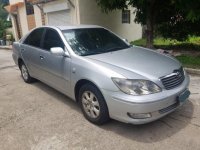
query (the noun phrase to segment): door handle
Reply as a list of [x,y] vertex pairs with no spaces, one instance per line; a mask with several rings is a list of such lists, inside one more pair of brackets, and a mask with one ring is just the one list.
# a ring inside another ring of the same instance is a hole
[[40,59],[43,60],[44,58],[44,57],[40,55]]

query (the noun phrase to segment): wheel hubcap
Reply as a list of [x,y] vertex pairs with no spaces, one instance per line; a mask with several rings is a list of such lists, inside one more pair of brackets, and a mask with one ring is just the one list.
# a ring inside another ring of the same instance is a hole
[[82,96],[82,103],[84,110],[89,117],[93,118],[97,118],[99,116],[100,112],[100,108],[98,100],[95,95],[91,92],[89,91],[85,91]]
[[25,80],[28,80],[28,70],[27,69],[23,64],[21,68],[22,72],[22,75]]

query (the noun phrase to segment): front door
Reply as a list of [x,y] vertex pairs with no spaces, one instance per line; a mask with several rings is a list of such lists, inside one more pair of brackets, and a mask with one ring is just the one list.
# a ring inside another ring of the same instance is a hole
[[57,31],[52,29],[46,29],[45,35],[44,38],[42,45],[42,49],[40,52],[40,62],[42,70],[43,78],[43,79],[46,83],[62,92],[66,93],[69,91],[70,81],[70,65],[71,59],[67,57],[61,56],[56,56],[51,53],[50,50],[53,47],[59,47],[63,48],[64,51],[65,47],[65,46],[59,35]]

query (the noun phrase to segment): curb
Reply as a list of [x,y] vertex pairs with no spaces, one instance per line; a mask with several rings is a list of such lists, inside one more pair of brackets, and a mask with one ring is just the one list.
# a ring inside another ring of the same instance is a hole
[[189,68],[185,68],[185,69],[187,73],[200,76],[200,69],[195,69]]

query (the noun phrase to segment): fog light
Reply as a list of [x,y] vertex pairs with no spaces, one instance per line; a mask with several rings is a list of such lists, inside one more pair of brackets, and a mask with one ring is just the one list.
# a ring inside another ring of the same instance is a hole
[[136,113],[138,114],[132,113],[127,113],[128,116],[134,119],[143,119],[150,118],[151,117],[151,113]]

